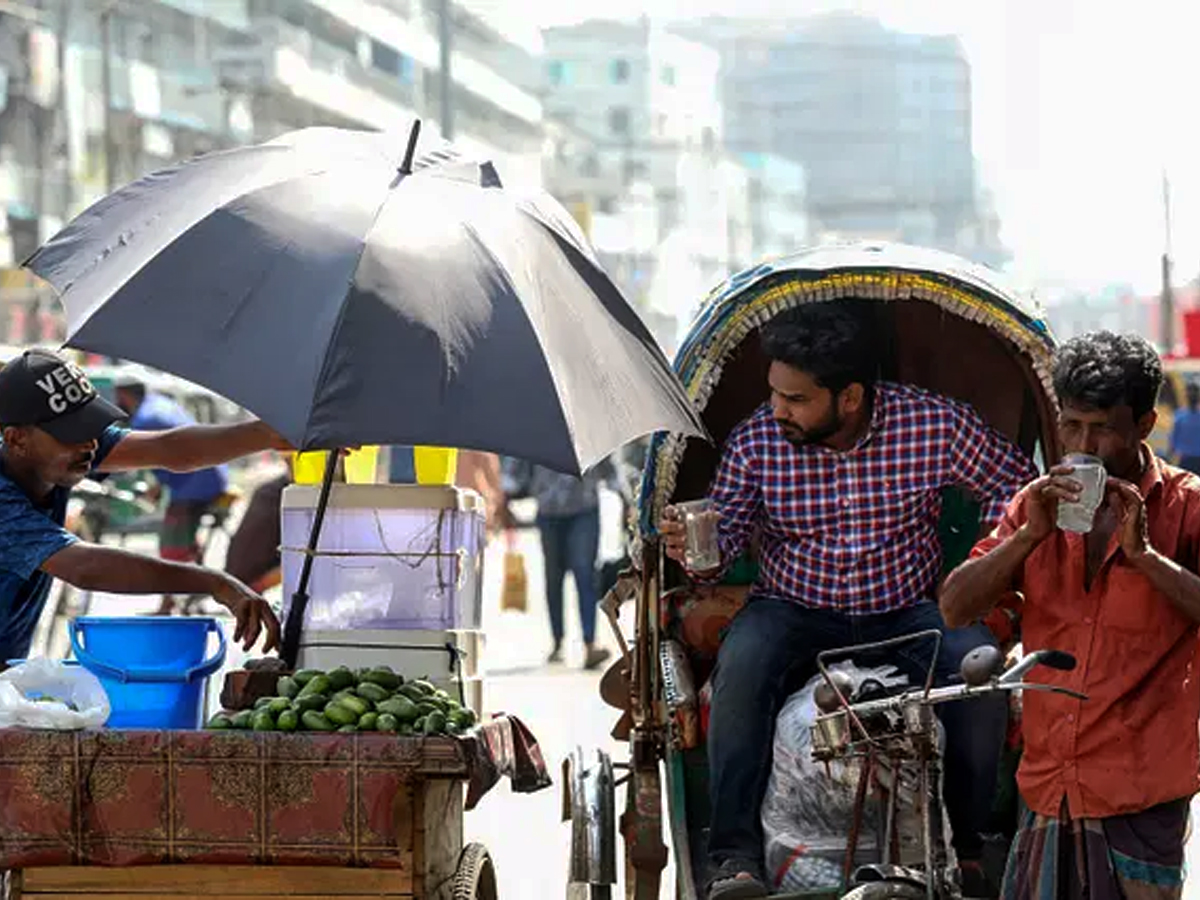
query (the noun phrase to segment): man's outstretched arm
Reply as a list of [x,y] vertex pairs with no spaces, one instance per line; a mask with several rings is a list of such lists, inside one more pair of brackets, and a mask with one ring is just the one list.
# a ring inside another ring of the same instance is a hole
[[233,614],[237,622],[234,638],[249,650],[265,629],[264,652],[279,648],[280,626],[267,601],[227,574],[200,566],[173,562],[130,552],[122,549],[83,542],[75,542],[49,556],[40,566],[43,571],[82,590],[134,595],[159,594],[189,595],[198,594],[210,595]]
[[160,469],[176,472],[186,472],[209,468],[247,455],[269,450],[292,450],[291,445],[265,423],[256,420],[232,425],[208,426],[204,425],[184,426],[164,431],[132,431],[125,435],[100,464],[99,471],[106,472]]

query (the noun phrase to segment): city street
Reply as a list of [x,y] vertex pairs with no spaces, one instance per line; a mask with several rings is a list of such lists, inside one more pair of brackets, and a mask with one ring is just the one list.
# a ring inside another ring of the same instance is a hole
[[[1051,2],[910,0],[585,0],[541,6],[491,0],[0,0],[0,641],[10,656],[69,656],[71,616],[150,617],[171,603],[53,585],[27,653],[25,636],[51,569],[83,584],[239,592],[223,578],[134,564],[121,554],[62,552],[58,524],[149,556],[191,554],[191,522],[220,519],[199,563],[221,571],[251,490],[274,473],[311,487],[338,470],[339,451],[282,453],[277,448],[354,448],[341,465],[348,481],[452,481],[454,453],[388,453],[388,446],[459,447],[461,481],[490,494],[494,478],[466,447],[559,470],[597,459],[637,433],[666,437],[622,461],[646,472],[656,508],[707,497],[710,511],[680,515],[685,560],[654,585],[725,586],[670,595],[668,615],[717,651],[728,602],[756,578],[755,599],[723,648],[712,779],[702,746],[671,769],[670,795],[692,801],[679,830],[743,831],[736,812],[757,818],[767,758],[814,760],[801,731],[767,748],[778,684],[841,633],[847,643],[903,628],[939,594],[956,625],[1010,592],[995,575],[1008,559],[1020,588],[1026,647],[1070,647],[1087,703],[1042,718],[1030,699],[1024,734],[1056,744],[1054,766],[1130,815],[1065,825],[1109,830],[1097,866],[1127,858],[1125,893],[1174,892],[1200,900],[1200,792],[1192,801],[1183,875],[1144,832],[1136,809],[1192,788],[1194,719],[1200,528],[1200,483],[1143,463],[1156,458],[1200,474],[1200,173],[1189,138],[1196,4]],[[488,539],[483,569],[457,540],[458,513],[378,500],[372,487],[332,506],[320,552],[281,528],[288,573],[316,563],[295,669],[379,664],[452,690],[456,662],[464,705],[520,719],[537,740],[554,784],[527,796],[502,779],[464,819],[464,841],[488,848],[503,900],[589,900],[567,884],[572,824],[563,821],[563,763],[577,747],[629,762],[599,687],[635,617],[623,609],[623,637],[596,610],[596,641],[611,657],[591,672],[572,579],[565,588],[563,658],[555,663],[537,525]],[[384,733],[341,758],[273,758],[258,781],[211,752],[169,757],[165,775],[121,763],[106,807],[97,764],[54,772],[74,785],[0,791],[0,850],[31,821],[57,831],[26,846],[65,845],[59,820],[70,822],[74,862],[170,859],[328,859],[344,836],[358,859],[379,853],[434,847],[389,885],[453,856],[458,823],[441,797],[392,789],[369,750],[422,757],[431,773],[447,743],[395,743]],[[359,728],[459,732],[467,715],[394,700],[398,679],[364,672],[354,685],[370,714],[347,696],[272,704],[259,729]],[[558,516],[549,566],[585,568],[595,518],[580,514],[575,487],[504,473],[518,523]],[[813,885],[823,823],[839,856],[850,831],[827,796],[779,817],[799,830],[767,866],[770,879]],[[233,618],[208,596],[175,606],[222,623],[229,650],[204,687],[205,721],[220,710],[225,678],[265,654],[232,646]],[[162,466],[161,490],[47,491],[100,459],[115,468]],[[97,658],[107,630],[118,657],[212,625],[138,620],[86,635]],[[1004,521],[1021,529],[975,568],[934,575],[971,552],[980,524],[1015,494]],[[623,497],[602,489],[599,566],[623,556]],[[163,673],[115,672],[111,699],[150,711]],[[860,720],[855,744],[815,755],[876,775],[880,744]],[[527,609],[502,609],[508,552],[525,559]],[[928,797],[909,759],[891,759],[888,797]],[[135,430],[175,432],[112,452],[116,412],[98,398],[116,401]],[[210,465],[247,449],[215,516]],[[470,632],[348,629],[368,622],[471,625]],[[976,719],[950,748],[972,758],[991,732]],[[771,799],[835,792],[832,776],[794,791],[776,776]],[[1088,490],[1033,476],[1066,459]],[[711,696],[693,673],[664,671],[657,682]],[[724,800],[696,815],[695,789],[711,780]],[[656,900],[677,900],[673,845]],[[615,898],[625,898],[624,840],[617,834]],[[818,738],[841,734],[853,711],[815,726]],[[194,718],[200,665],[184,678]],[[661,838],[673,844],[665,795]],[[266,592],[282,619],[284,589]],[[237,850],[242,833],[267,849]]]
[[[488,682],[485,689],[485,708],[493,712],[503,711],[519,716],[538,737],[555,785],[535,795],[514,795],[505,782],[497,786],[466,819],[466,840],[484,842],[495,860],[502,900],[556,900],[565,896],[570,827],[561,821],[561,762],[575,745],[607,748],[617,760],[624,758],[623,748],[608,736],[617,718],[616,712],[601,702],[598,693],[599,673],[582,672],[580,665],[579,627],[573,591],[568,589],[567,622],[569,650],[566,665],[545,666],[551,636],[542,595],[543,576],[536,533],[521,532],[520,548],[526,555],[529,579],[529,607],[526,613],[502,612],[499,607],[504,542],[494,542],[487,553],[483,625],[487,635]],[[97,597],[93,614],[112,615],[149,612],[158,604],[156,600],[137,601],[127,598]],[[618,503],[613,495],[605,495],[602,555],[615,555]],[[1192,873],[1200,868],[1200,843],[1193,834],[1188,846],[1188,868]],[[1189,878],[1184,894],[1185,900],[1200,900],[1200,879]],[[604,621],[598,623],[598,638],[616,652]],[[663,898],[671,896],[673,873],[670,867],[664,877]],[[227,669],[239,666],[245,654],[231,651]],[[143,550],[153,550],[152,541],[132,545]],[[213,679],[214,694],[219,692],[221,674]],[[1193,816],[1200,812],[1200,805],[1193,804]]]

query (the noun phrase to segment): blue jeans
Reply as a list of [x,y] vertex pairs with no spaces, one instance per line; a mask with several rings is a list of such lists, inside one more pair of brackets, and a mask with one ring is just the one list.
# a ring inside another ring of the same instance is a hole
[[584,642],[590,645],[594,641],[597,603],[599,599],[596,592],[596,566],[599,549],[600,511],[596,508],[568,516],[539,516],[537,522],[540,533],[543,552],[547,601],[552,632],[556,644],[562,642],[564,635],[564,584],[567,573],[572,575],[577,592]]
[[[775,720],[786,699],[816,673],[816,656],[821,651],[883,640],[934,628],[944,632],[934,678],[941,685],[957,673],[962,657],[974,647],[996,641],[983,625],[948,631],[935,604],[928,602],[886,613],[854,617],[779,599],[753,598],[733,620],[720,647],[714,677],[708,744],[712,814],[708,856],[714,867],[730,860],[761,876],[763,848],[760,809],[771,767]],[[943,705],[940,711],[946,734],[944,794],[958,852],[965,857],[979,857],[981,834],[990,813],[1006,725],[1007,708],[1003,696]],[[923,684],[933,643],[917,642],[890,652],[886,662],[896,665],[910,680]]]

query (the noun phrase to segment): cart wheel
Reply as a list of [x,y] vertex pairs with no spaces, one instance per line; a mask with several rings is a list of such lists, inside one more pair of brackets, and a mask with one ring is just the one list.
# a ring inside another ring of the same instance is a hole
[[454,877],[451,896],[452,900],[497,900],[497,886],[494,865],[484,845],[477,843],[470,843],[464,848]]

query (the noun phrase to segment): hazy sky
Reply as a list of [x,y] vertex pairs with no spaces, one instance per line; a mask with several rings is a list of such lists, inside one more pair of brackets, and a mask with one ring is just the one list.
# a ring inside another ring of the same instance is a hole
[[[1019,270],[1034,277],[1082,282],[1130,281],[1140,288],[1155,288],[1164,235],[1161,176],[1165,166],[1171,179],[1177,281],[1200,274],[1200,134],[1196,66],[1200,66],[1200,6],[1185,0],[1139,0],[1134,4],[1093,0],[728,0],[566,0],[536,6],[542,25],[559,24],[599,15],[634,17],[644,10],[653,16],[678,17],[737,11],[750,15],[789,15],[833,9],[853,9],[876,16],[897,29],[959,34],[973,67],[976,154],[986,183],[993,189],[1004,224],[1003,237],[1016,253]],[[511,7],[500,0],[477,0],[481,4]]]

